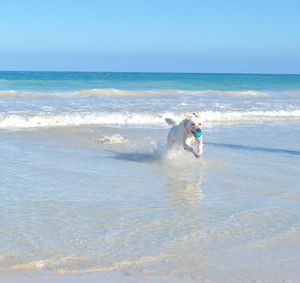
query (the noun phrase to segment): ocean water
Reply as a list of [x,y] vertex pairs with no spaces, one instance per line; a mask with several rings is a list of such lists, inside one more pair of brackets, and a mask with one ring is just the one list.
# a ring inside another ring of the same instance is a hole
[[[1,153],[0,172],[0,276],[21,274],[44,276],[51,274],[112,271],[120,271],[130,276],[175,276],[190,280],[210,282],[251,282],[258,280],[269,282],[296,282],[300,276],[298,269],[300,261],[300,75],[191,74],[15,72],[0,72],[0,149]],[[183,119],[185,112],[199,111],[203,120],[204,154],[199,160],[183,150],[169,155],[166,149],[166,139],[169,128],[163,118]]]

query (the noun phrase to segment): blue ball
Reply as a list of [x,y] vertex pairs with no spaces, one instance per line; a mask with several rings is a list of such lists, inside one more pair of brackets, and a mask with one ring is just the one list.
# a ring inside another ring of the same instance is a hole
[[194,135],[195,138],[200,138],[202,136],[202,132],[195,132]]

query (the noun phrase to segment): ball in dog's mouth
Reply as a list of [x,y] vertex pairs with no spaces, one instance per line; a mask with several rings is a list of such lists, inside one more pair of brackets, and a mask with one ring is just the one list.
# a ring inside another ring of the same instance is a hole
[[195,130],[197,131],[192,131],[193,134],[196,139],[200,138],[202,135],[202,131],[200,130]]

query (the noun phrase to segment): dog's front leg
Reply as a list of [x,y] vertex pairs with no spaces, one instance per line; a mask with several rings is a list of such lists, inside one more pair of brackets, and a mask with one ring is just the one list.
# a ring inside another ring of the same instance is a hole
[[199,155],[191,146],[189,146],[186,142],[185,140],[183,146],[185,150],[192,152],[196,158],[199,158],[200,157],[200,153]]
[[197,141],[197,150],[199,155],[203,155],[203,141],[201,136],[200,140]]

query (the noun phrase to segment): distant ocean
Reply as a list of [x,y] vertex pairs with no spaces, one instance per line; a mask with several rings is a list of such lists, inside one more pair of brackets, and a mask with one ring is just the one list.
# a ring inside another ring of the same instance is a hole
[[[1,217],[0,240],[0,277],[24,274],[36,276],[67,273],[120,271],[129,276],[172,276],[207,282],[295,282],[299,279],[300,253],[300,75],[211,74],[143,73],[23,72],[0,72],[0,213]],[[204,155],[199,160],[183,150],[171,156],[166,152],[166,139],[169,127],[163,119],[170,117],[180,121],[187,112],[200,112],[203,123]]]

